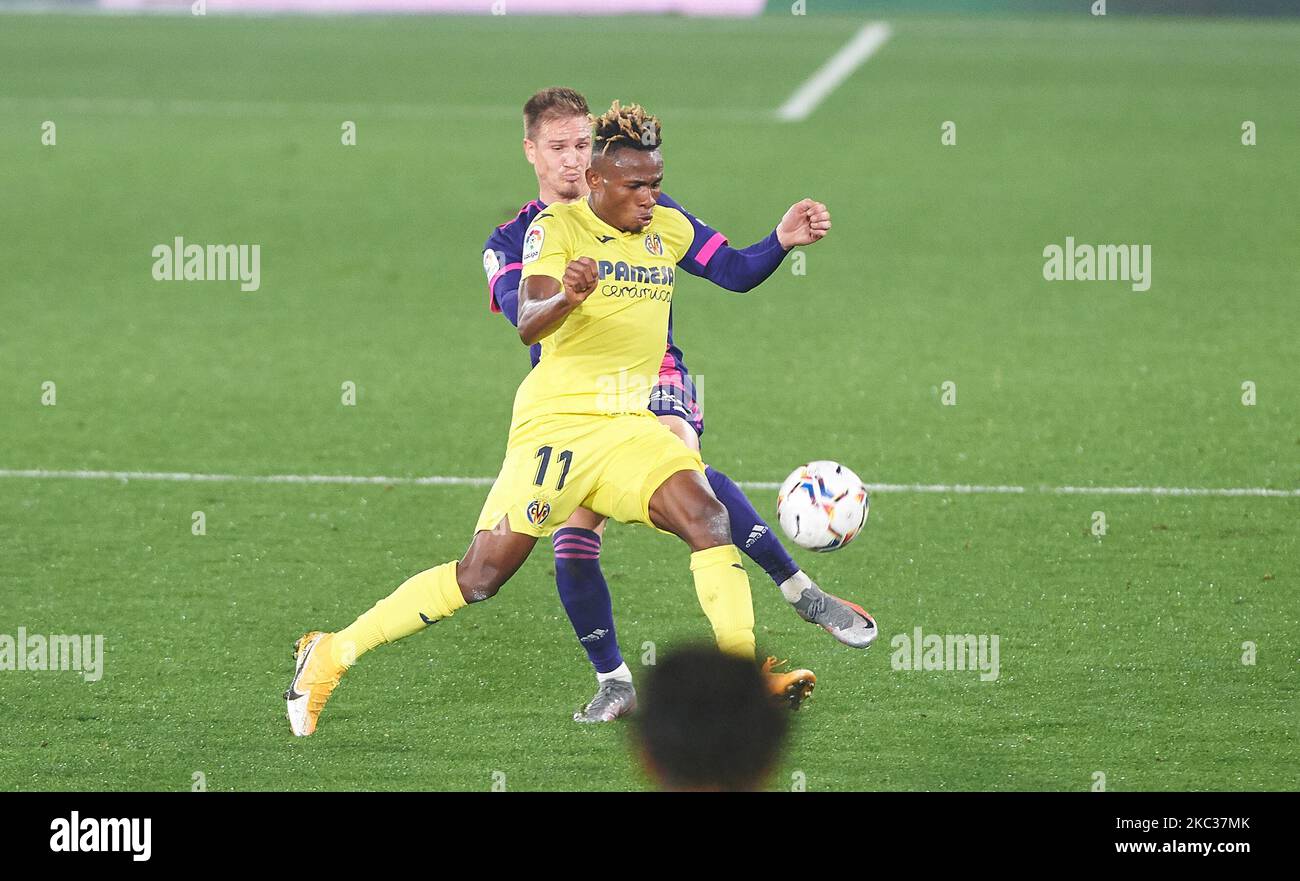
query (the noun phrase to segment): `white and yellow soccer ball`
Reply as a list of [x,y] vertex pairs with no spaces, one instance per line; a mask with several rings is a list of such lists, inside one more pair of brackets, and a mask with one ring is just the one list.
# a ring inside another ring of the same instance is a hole
[[780,525],[788,537],[801,547],[820,552],[836,550],[850,542],[864,527],[869,511],[869,498],[865,485],[852,470],[836,462],[821,460],[802,465],[790,474],[778,491],[777,512]]

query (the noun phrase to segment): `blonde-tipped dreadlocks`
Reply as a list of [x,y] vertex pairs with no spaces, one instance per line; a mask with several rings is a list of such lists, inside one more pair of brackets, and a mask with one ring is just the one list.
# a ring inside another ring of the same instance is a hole
[[623,108],[618,100],[614,100],[608,111],[598,117],[591,117],[594,128],[594,144],[603,156],[612,147],[628,147],[646,151],[658,148],[662,142],[661,128],[658,118],[651,115],[638,103]]

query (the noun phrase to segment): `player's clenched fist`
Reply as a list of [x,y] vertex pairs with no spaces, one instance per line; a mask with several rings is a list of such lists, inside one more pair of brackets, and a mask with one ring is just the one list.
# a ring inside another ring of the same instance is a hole
[[576,306],[584,301],[595,288],[599,278],[597,265],[594,259],[587,257],[579,257],[568,264],[565,270],[562,282],[567,300]]
[[795,246],[812,244],[826,235],[832,226],[830,212],[824,204],[806,197],[792,206],[785,214],[776,230],[779,243],[787,250]]

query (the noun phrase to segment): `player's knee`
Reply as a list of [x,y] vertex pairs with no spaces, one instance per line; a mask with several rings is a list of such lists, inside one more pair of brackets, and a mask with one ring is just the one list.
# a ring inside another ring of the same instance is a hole
[[480,602],[495,596],[501,587],[501,583],[489,578],[472,578],[467,581],[462,580],[460,584],[464,598],[470,603]]
[[672,433],[676,436],[689,448],[697,451],[700,449],[699,438],[691,424],[681,417],[671,414],[663,414],[658,417],[660,422],[666,425]]
[[463,598],[470,603],[479,602],[495,596],[506,580],[493,566],[480,562],[461,563],[457,571],[457,579]]

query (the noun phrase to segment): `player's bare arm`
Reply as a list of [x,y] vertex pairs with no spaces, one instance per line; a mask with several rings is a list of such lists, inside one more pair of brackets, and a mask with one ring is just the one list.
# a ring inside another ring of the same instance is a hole
[[580,257],[567,264],[562,282],[548,276],[533,276],[524,280],[519,293],[518,331],[525,345],[533,345],[559,328],[570,313],[584,302],[596,286],[599,277],[596,263],[591,257]]
[[782,247],[787,250],[797,246],[813,244],[825,236],[831,228],[831,214],[824,204],[809,198],[805,198],[796,203],[786,212],[776,230],[778,240]]

